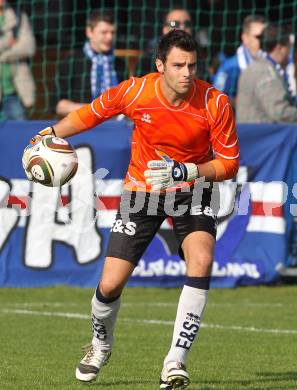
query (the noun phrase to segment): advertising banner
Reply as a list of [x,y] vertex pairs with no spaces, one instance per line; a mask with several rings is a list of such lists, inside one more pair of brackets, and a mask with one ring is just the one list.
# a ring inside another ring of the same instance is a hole
[[[27,180],[21,164],[22,152],[31,136],[51,123],[45,121],[5,122],[1,129],[0,160],[0,286],[29,287],[62,284],[77,286],[95,287],[100,276],[109,235],[119,203],[125,173],[130,159],[131,123],[124,121],[111,120],[92,130],[71,138],[70,142],[75,146],[79,159],[79,170],[70,183],[60,188],[50,188]],[[278,277],[278,268],[290,264],[290,242],[294,240],[297,189],[294,185],[296,176],[295,157],[297,127],[286,125],[242,125],[238,128],[241,151],[241,166],[236,180],[220,183],[220,211],[218,217],[218,231],[212,278],[212,287],[230,287],[274,282]],[[147,286],[176,287],[182,285],[185,272],[185,264],[179,257],[170,219],[163,223],[160,230],[142,257],[129,282],[129,286]]]

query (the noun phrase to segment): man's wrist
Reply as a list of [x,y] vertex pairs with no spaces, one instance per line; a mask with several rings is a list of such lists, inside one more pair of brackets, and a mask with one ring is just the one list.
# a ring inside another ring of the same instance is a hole
[[50,126],[51,129],[54,136],[57,137],[55,130],[53,126]]
[[186,181],[190,182],[200,177],[199,172],[198,166],[196,164],[192,163],[184,163],[184,164],[186,168],[187,174]]

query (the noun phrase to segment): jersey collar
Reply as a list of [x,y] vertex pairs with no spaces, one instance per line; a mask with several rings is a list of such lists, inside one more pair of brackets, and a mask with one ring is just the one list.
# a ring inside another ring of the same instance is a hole
[[156,95],[161,104],[171,111],[179,111],[183,110],[188,107],[196,91],[196,85],[194,81],[193,86],[189,92],[189,96],[178,106],[174,106],[170,104],[163,94],[160,87],[160,82],[161,78],[159,76],[155,82],[155,89]]

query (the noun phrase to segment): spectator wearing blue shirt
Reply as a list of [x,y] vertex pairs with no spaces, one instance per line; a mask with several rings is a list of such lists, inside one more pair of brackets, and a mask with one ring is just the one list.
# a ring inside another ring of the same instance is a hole
[[246,69],[254,57],[255,57],[261,53],[260,48],[260,37],[266,25],[266,21],[263,15],[249,15],[244,19],[242,29],[241,39],[242,43],[238,48],[235,55],[225,60],[220,66],[214,76],[213,83],[214,87],[222,91],[227,94],[233,103],[235,102],[237,91],[238,80],[241,72]]

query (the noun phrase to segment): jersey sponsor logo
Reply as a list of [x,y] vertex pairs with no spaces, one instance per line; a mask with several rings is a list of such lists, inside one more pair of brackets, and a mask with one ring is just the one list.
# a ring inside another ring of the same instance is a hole
[[141,121],[148,123],[151,123],[151,115],[147,113],[144,113],[142,116]]
[[123,233],[128,235],[130,236],[134,236],[136,232],[136,228],[137,226],[135,222],[132,222],[130,221],[125,224],[123,223],[122,219],[117,219],[114,223],[113,227],[111,228],[111,232],[119,233]]

